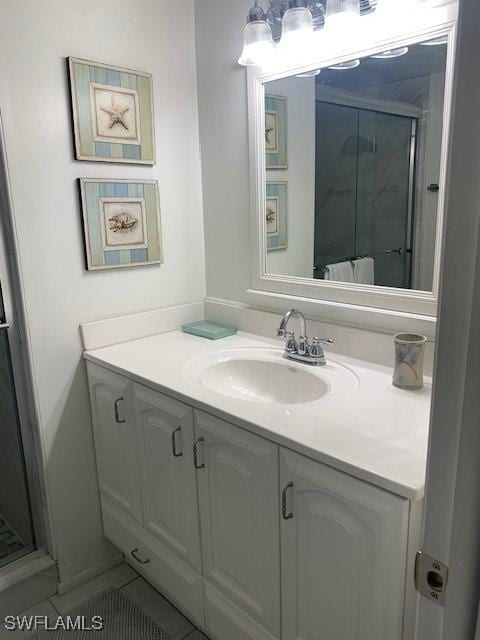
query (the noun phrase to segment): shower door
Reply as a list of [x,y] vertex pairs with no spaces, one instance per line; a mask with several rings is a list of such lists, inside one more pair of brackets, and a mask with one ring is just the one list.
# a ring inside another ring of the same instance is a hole
[[8,325],[6,321],[2,296],[0,287],[0,568],[34,550],[35,546],[25,464],[12,368],[8,334]]
[[316,185],[315,208],[315,277],[323,278],[323,266],[358,256],[375,256],[375,285],[410,288],[412,277],[413,184],[415,171],[416,119],[373,110],[317,101],[316,106]]

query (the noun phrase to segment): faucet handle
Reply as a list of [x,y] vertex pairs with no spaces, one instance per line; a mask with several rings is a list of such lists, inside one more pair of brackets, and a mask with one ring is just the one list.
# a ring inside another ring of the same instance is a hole
[[324,344],[335,344],[335,340],[328,338],[324,338],[314,337],[312,341],[312,345],[315,344],[323,343]]
[[297,352],[298,348],[298,345],[293,331],[287,333],[286,343],[285,347],[285,351],[289,353],[293,353]]
[[310,346],[309,352],[312,357],[319,358],[324,358],[324,353],[322,343],[327,344],[334,344],[334,340],[330,339],[326,339],[314,337]]
[[298,348],[297,339],[295,338],[295,334],[293,331],[289,331],[287,334],[285,345],[285,351],[288,353],[296,353]]

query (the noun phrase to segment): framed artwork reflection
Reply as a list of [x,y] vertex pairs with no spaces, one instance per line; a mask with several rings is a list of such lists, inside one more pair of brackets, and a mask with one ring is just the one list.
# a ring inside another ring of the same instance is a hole
[[265,139],[266,169],[284,169],[288,168],[287,152],[287,99],[284,97],[269,95],[265,95]]
[[75,58],[68,58],[76,157],[78,160],[155,165],[155,143],[152,78],[151,74]]
[[154,181],[79,179],[87,266],[87,270],[96,270],[157,264],[163,263],[161,235],[161,225],[158,188],[158,183]]
[[287,182],[272,182],[268,181],[266,184],[266,216],[265,223],[267,251],[287,249],[288,245],[287,231],[288,227],[287,221],[288,215],[287,199],[288,189]]

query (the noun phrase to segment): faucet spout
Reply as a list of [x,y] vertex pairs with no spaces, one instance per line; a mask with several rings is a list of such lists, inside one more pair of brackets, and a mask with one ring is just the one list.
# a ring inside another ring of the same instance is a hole
[[[312,366],[326,366],[326,358],[321,343],[328,343],[332,345],[333,341],[329,339],[316,338],[310,343],[307,336],[306,327],[306,321],[303,313],[295,309],[290,309],[283,317],[277,332],[277,336],[287,338],[285,347],[284,358]],[[298,318],[300,326],[300,336],[297,340],[293,331],[287,332],[287,327],[291,318]]]
[[302,312],[295,309],[291,309],[284,315],[282,319],[279,327],[277,331],[277,337],[284,337],[287,332],[287,327],[289,320],[293,317],[298,317],[300,322],[300,337],[306,337],[306,323],[304,315]]

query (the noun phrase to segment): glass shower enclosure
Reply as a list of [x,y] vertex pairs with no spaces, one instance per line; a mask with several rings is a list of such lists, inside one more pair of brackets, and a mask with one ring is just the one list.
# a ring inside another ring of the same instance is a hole
[[5,313],[1,288],[0,285],[0,568],[32,552],[35,548],[35,542],[23,447],[13,373],[9,341],[9,328]]
[[315,211],[315,277],[322,279],[325,265],[364,256],[375,257],[375,285],[410,288],[412,284],[413,202],[415,173],[417,118],[316,100],[316,180]]

